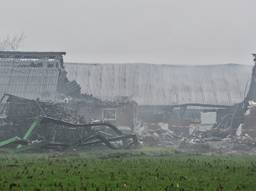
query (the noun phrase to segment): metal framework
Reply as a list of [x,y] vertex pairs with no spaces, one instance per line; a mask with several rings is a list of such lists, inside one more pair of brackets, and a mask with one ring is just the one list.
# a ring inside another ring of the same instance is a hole
[[[139,144],[136,135],[132,134],[125,134],[115,126],[113,124],[104,122],[86,123],[76,123],[67,121],[50,116],[47,110],[58,107],[49,103],[45,104],[36,100],[30,100],[7,94],[0,100],[6,100],[6,103],[0,103],[2,107],[7,103],[10,108],[12,103],[14,104],[13,108],[15,109],[14,114],[12,110],[8,115],[8,107],[7,110],[6,120],[19,126],[23,126],[30,123],[30,127],[22,127],[26,129],[22,138],[16,135],[12,138],[7,139],[0,142],[0,148],[6,147],[10,145],[16,145],[16,149],[20,150],[21,148],[27,150],[21,145],[26,145],[38,149],[64,149],[75,148],[77,149],[92,145],[104,145],[112,149],[125,148],[129,148],[133,145]],[[34,116],[30,112],[29,110],[34,111]],[[28,121],[28,123],[23,123],[24,121]],[[24,110],[24,113],[19,112]],[[13,125],[11,128],[15,128]]]

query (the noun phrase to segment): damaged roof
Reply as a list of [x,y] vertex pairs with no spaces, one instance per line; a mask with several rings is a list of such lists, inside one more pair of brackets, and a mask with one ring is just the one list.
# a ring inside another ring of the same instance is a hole
[[231,105],[242,101],[246,93],[251,75],[252,65],[240,65],[234,64],[199,66],[178,66],[168,65],[146,64],[99,64],[77,63],[65,63],[65,68],[68,73],[68,78],[71,80],[76,80],[81,86],[82,92],[104,100],[111,100],[121,96],[128,97],[134,100],[141,105],[167,105],[193,103]]

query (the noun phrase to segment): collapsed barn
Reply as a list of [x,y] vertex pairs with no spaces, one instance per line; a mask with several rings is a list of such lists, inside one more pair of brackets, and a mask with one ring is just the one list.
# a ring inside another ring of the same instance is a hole
[[[234,109],[232,106],[243,101],[248,91],[252,68],[252,65],[243,65],[231,64],[207,66],[181,66],[148,64],[88,64],[66,63],[66,67],[68,78],[72,80],[76,80],[81,86],[81,91],[95,96],[101,99],[113,99],[119,96],[128,97],[138,103],[137,114],[138,132],[142,135],[148,134],[158,140],[154,144],[165,139],[165,135],[169,134],[168,142],[171,143],[173,139],[173,133],[178,136],[185,137],[192,135],[194,131],[206,131],[212,129],[217,123],[221,130],[231,125],[225,122],[225,115]],[[222,119],[224,123],[219,123]],[[141,129],[146,129],[141,133]]]
[[133,127],[133,111],[135,103],[128,101],[124,103],[120,102],[105,102],[88,95],[81,94],[79,85],[74,81],[68,81],[63,63],[63,52],[0,52],[0,67],[2,82],[0,90],[2,96],[0,107],[1,120],[0,138],[5,141],[0,143],[1,146],[18,145],[21,141],[24,145],[32,142],[43,143],[43,147],[68,148],[75,148],[88,145],[103,144],[111,148],[127,148],[137,143],[137,139],[135,135],[121,132],[115,125]]
[[178,145],[185,143],[205,142],[211,139],[221,140],[232,137],[232,141],[239,134],[240,139],[250,140],[254,144],[255,129],[254,124],[255,102],[255,67],[251,76],[251,66],[234,65],[206,66],[178,66],[135,64],[123,64],[119,65],[109,64],[76,64],[63,62],[63,52],[0,52],[0,67],[1,77],[0,93],[3,97],[0,104],[1,124],[0,137],[3,141],[0,145],[19,144],[31,144],[31,140],[42,143],[48,146],[68,148],[95,144],[106,145],[111,148],[127,148],[138,143],[135,133],[144,145],[159,146]]

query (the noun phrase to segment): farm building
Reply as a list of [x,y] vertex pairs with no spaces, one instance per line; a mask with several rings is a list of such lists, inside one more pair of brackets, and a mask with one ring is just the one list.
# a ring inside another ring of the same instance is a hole
[[[246,94],[247,88],[250,79],[252,66],[246,65],[229,64],[223,65],[201,66],[179,66],[167,65],[145,64],[93,64],[71,63],[65,63],[68,79],[77,81],[81,87],[81,91],[103,100],[113,100],[117,97],[121,96],[130,98],[138,103],[137,116],[139,120],[149,124],[153,124],[164,123],[175,129],[182,127],[195,126],[203,126],[207,128],[211,127],[217,120],[221,119],[221,111],[225,110],[228,106],[241,102]],[[176,109],[171,108],[176,104]],[[183,105],[186,107],[178,107]]]
[[[206,104],[224,106],[232,105],[243,100],[246,93],[249,82],[252,66],[231,64],[207,66],[182,66],[147,64],[108,64],[64,63],[63,58],[64,52],[16,52],[2,51],[0,54],[0,97],[5,93],[25,98],[56,101],[61,98],[71,97],[79,103],[75,109],[88,120],[107,120],[120,126],[125,126],[134,127],[137,118],[145,122],[163,122],[168,123],[173,122],[173,117],[180,118],[179,113],[174,115],[170,107],[174,105],[191,104]],[[211,117],[207,114],[202,114],[201,110],[190,109],[188,113],[184,114],[186,122],[188,119],[194,123],[213,121]],[[125,98],[130,101],[119,102],[120,98]]]

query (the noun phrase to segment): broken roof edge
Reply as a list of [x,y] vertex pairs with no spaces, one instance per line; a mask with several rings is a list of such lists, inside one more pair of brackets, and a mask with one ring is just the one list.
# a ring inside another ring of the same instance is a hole
[[108,62],[73,62],[67,61],[64,63],[68,66],[76,65],[79,66],[102,66],[100,65],[109,66],[117,65],[121,66],[123,65],[134,66],[132,65],[150,66],[159,67],[159,66],[163,67],[182,68],[203,68],[208,67],[206,68],[213,67],[224,67],[228,66],[241,67],[247,67],[251,65],[249,64],[244,64],[232,63],[214,64],[206,65],[208,64],[202,65],[204,64],[197,64],[199,65],[193,64],[192,65],[186,64],[181,65],[173,64],[159,64],[155,63],[131,62],[112,62],[114,63]]
[[43,52],[25,51],[0,51],[0,58],[19,58],[32,59],[43,58],[47,58],[54,59],[62,57],[64,55],[66,55],[66,52]]

